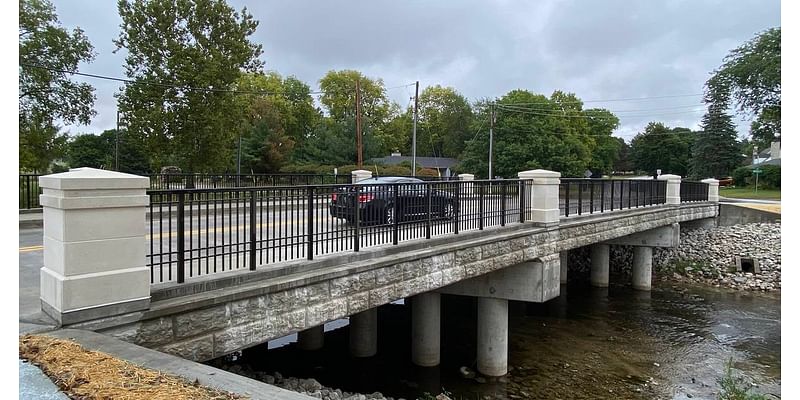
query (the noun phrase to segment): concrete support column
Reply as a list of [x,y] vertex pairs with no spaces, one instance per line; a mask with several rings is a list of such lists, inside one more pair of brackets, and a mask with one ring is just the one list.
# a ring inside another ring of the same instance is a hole
[[370,309],[350,316],[349,323],[349,340],[350,352],[353,357],[373,357],[377,352],[377,308]]
[[719,202],[719,182],[717,179],[709,178],[700,182],[708,184],[708,202]]
[[352,183],[356,183],[363,180],[372,178],[372,172],[367,170],[355,170],[351,172],[351,181]]
[[314,351],[323,348],[324,344],[324,325],[320,325],[298,332],[298,347],[303,350],[310,351]]
[[145,207],[150,202],[145,190],[149,187],[149,178],[134,175],[89,168],[77,168],[64,173],[43,176],[38,179],[43,192],[39,199],[43,209],[44,228],[43,235],[43,266],[40,275],[40,295],[42,310],[61,324],[70,324],[87,320],[148,309],[150,301],[150,272],[146,264]]
[[680,205],[680,192],[681,176],[669,174],[666,174],[658,176],[658,180],[667,180],[666,204],[671,205]]
[[632,273],[632,284],[633,288],[638,290],[649,291],[651,290],[652,269],[652,248],[644,246],[634,246]]
[[609,287],[609,245],[597,243],[591,246],[591,261],[590,282],[592,286],[599,287]]
[[474,174],[459,174],[457,178],[461,181],[466,181],[469,183],[465,183],[462,188],[462,194],[468,196],[474,195],[474,184],[469,182],[474,180]]
[[440,361],[440,293],[428,292],[415,296],[412,300],[412,341],[411,350],[412,362],[416,365],[424,367],[430,367],[439,365]]
[[528,210],[526,211],[525,220],[540,226],[552,226],[558,224],[560,216],[559,203],[559,187],[561,174],[558,172],[538,169],[527,171],[519,172],[518,177],[522,180],[529,180],[530,182],[525,184],[525,206]]
[[559,253],[560,259],[560,284],[567,284],[568,262],[568,251],[564,250]]
[[482,297],[478,299],[477,323],[478,327],[477,338],[477,369],[481,374],[494,377],[506,375],[507,371],[508,343],[508,300]]

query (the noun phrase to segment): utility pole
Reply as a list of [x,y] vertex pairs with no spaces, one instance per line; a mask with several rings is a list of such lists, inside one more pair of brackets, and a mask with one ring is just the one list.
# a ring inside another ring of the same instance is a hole
[[493,129],[495,121],[495,113],[494,104],[490,104],[490,119],[489,142],[489,153],[488,158],[489,180],[493,179],[493,171],[492,167],[493,155]]
[[412,176],[416,176],[416,136],[418,116],[418,101],[419,81],[416,81],[415,87],[414,108],[413,130],[412,137]]
[[356,135],[357,157],[357,166],[361,169],[363,161],[362,148],[362,139],[361,116],[361,109],[360,86],[358,78],[356,81],[356,91],[355,95],[356,101]]

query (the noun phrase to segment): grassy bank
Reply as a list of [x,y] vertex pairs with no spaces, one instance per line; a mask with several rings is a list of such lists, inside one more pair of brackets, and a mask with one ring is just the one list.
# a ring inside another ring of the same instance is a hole
[[753,199],[776,200],[781,200],[781,193],[780,189],[776,190],[772,189],[761,189],[760,187],[756,193],[753,187],[737,187],[735,188],[720,188],[719,193],[720,196],[731,198]]

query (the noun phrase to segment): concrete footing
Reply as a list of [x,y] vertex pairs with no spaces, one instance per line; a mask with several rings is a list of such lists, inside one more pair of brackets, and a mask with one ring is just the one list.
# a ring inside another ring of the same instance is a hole
[[609,287],[609,245],[605,244],[595,244],[591,246],[590,254],[591,252],[591,261],[590,282],[592,286],[599,287]]
[[412,362],[416,365],[426,367],[438,366],[440,362],[440,293],[429,292],[417,295],[413,298],[411,303],[412,309],[412,327],[411,350]]
[[373,308],[350,316],[349,323],[349,342],[350,352],[353,357],[373,357],[377,352],[377,308]]
[[478,301],[477,320],[478,329],[477,336],[477,369],[482,375],[495,377],[507,374],[508,340],[508,300],[482,297]]
[[298,332],[298,347],[303,350],[312,351],[321,349],[324,345],[324,325],[320,325],[315,327],[314,327]]
[[652,248],[644,246],[635,246],[633,252],[632,279],[632,284],[633,288],[638,290],[649,291],[651,290],[652,271]]
[[559,253],[560,259],[560,284],[567,284],[568,262],[568,251],[562,251]]

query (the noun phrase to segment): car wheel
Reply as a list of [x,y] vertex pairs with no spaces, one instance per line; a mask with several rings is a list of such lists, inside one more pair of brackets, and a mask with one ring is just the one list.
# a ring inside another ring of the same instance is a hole
[[455,216],[455,207],[453,203],[454,202],[446,202],[443,207],[441,213],[441,217],[449,220],[454,218]]
[[389,204],[384,210],[384,223],[389,224],[394,224],[397,217],[396,215],[396,211],[394,205]]

